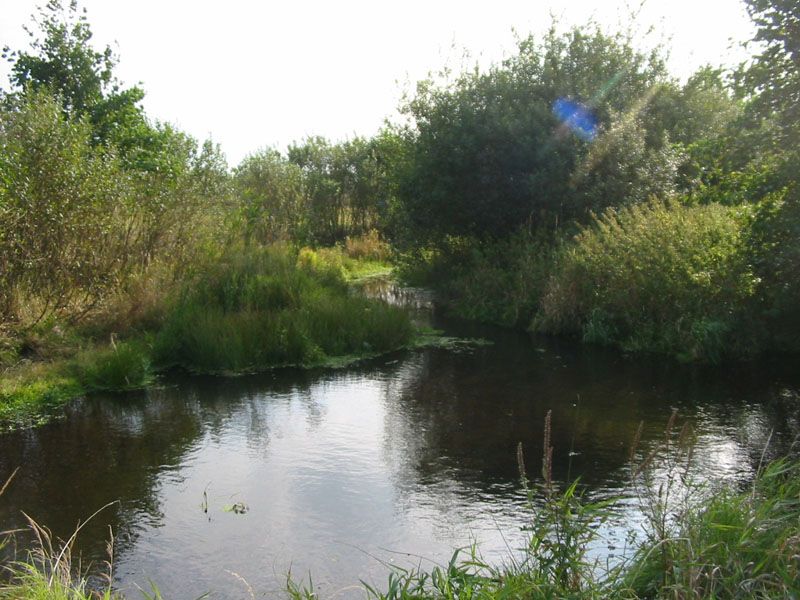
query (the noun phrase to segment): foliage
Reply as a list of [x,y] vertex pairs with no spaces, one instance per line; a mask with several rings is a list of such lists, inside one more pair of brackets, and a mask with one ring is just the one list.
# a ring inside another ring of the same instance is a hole
[[391,252],[391,248],[387,242],[382,239],[377,229],[372,229],[360,236],[348,236],[345,240],[344,251],[350,258],[373,261],[386,261],[390,258]]
[[312,250],[298,256],[291,248],[277,246],[244,252],[230,251],[199,271],[196,277],[188,283],[157,337],[155,344],[155,356],[159,364],[177,364],[196,371],[225,372],[255,371],[283,365],[306,365],[323,364],[331,357],[372,355],[400,348],[410,342],[412,330],[408,316],[400,309],[349,294],[340,268],[324,266]]
[[14,109],[0,113],[0,195],[0,320],[15,316],[15,303],[21,295],[35,295],[42,304],[39,318],[50,312],[67,312],[77,302],[90,307],[116,284],[128,258],[126,233],[118,217],[130,200],[127,179],[121,175],[115,159],[91,147],[89,126],[83,121],[68,121],[53,97],[43,93],[26,96]]
[[580,333],[585,341],[617,344],[631,351],[659,351],[690,359],[718,360],[725,355],[746,354],[756,350],[748,336],[750,332],[741,320],[747,301],[754,295],[757,281],[748,264],[743,233],[748,214],[718,205],[685,206],[675,202],[652,201],[624,209],[609,209],[579,233],[561,255],[534,322],[535,329],[552,332],[569,331]]
[[787,598],[796,594],[800,573],[797,561],[800,527],[800,473],[796,462],[780,460],[769,465],[760,473],[749,492],[719,491],[700,505],[693,505],[659,543],[647,543],[640,547],[620,582],[634,597],[757,598]]
[[293,239],[306,239],[308,229],[308,200],[306,196],[302,169],[284,158],[276,150],[264,150],[245,158],[235,170],[234,184],[241,207],[243,235],[246,241],[252,240],[263,243]]
[[24,28],[32,39],[30,52],[12,51],[8,46],[3,49],[3,57],[12,63],[10,80],[19,90],[44,88],[60,97],[67,113],[76,116],[85,115],[104,100],[105,95],[115,87],[113,72],[116,61],[110,46],[98,52],[90,46],[92,32],[85,13],[78,12],[77,2],[73,1],[65,8],[60,0],[50,0],[45,7],[39,9],[39,19],[34,21],[40,32]]
[[308,208],[309,241],[323,246],[343,241],[347,236],[363,234],[377,225],[380,219],[379,205],[386,203],[387,188],[385,170],[377,143],[358,137],[340,144],[332,144],[322,137],[312,137],[299,144],[291,145],[288,150],[288,160],[302,170]]
[[[552,242],[523,230],[512,236],[492,242],[472,240],[460,240],[426,259],[420,259],[424,264],[415,266],[418,270],[423,266],[428,271],[419,283],[436,288],[449,312],[459,317],[506,326],[515,326],[527,324],[536,312],[543,290],[551,271],[554,252]],[[408,269],[414,265],[405,264],[400,275],[406,279],[414,278]]]
[[754,218],[748,234],[748,250],[755,272],[761,283],[759,287],[756,306],[753,310],[761,316],[775,348],[785,350],[796,351],[800,349],[800,196],[796,187],[783,192],[770,195],[763,199],[756,207]]
[[[416,125],[408,167],[397,176],[401,178],[400,192],[409,225],[422,242],[437,241],[448,235],[466,235],[480,238],[504,236],[526,224],[535,229],[550,229],[610,205],[627,201],[627,197],[611,196],[586,188],[587,172],[597,171],[596,181],[608,182],[609,190],[627,194],[632,190],[642,198],[653,192],[669,193],[671,183],[661,190],[657,185],[665,179],[651,175],[664,171],[668,183],[674,159],[668,150],[662,158],[663,132],[650,133],[636,118],[667,78],[660,56],[637,53],[623,36],[608,36],[596,29],[588,32],[577,28],[561,35],[553,28],[541,43],[531,37],[521,41],[516,55],[487,72],[466,72],[456,77],[449,85],[437,85],[430,81],[419,83],[416,95],[404,108]],[[560,122],[552,108],[559,97],[580,101],[598,123],[597,132],[582,137],[571,134],[568,122]],[[625,153],[630,138],[638,139],[638,153]],[[606,139],[591,156],[592,140]],[[658,148],[648,141],[651,137],[659,141]],[[586,206],[587,193],[595,204]],[[609,164],[618,170],[602,171]],[[607,152],[611,158],[603,164]]]
[[738,73],[739,84],[742,92],[754,98],[748,110],[758,117],[776,120],[778,126],[772,130],[776,135],[776,141],[785,151],[795,151],[797,146],[800,118],[800,74],[797,67],[800,50],[800,12],[795,0],[745,0],[747,9],[757,28],[754,42],[761,45],[760,51],[747,66]]
[[151,124],[141,105],[145,93],[139,86],[124,89],[114,75],[117,59],[109,46],[97,51],[91,44],[92,33],[85,10],[79,10],[77,1],[72,0],[66,5],[60,0],[49,0],[34,20],[35,28],[25,28],[31,39],[30,50],[13,50],[7,46],[3,48],[3,55],[11,64],[10,82],[13,87],[7,98],[12,104],[30,93],[50,94],[59,99],[65,117],[69,120],[84,120],[91,128],[91,144],[114,149],[125,168],[158,173],[172,172],[180,166],[174,162],[182,157],[172,153],[175,133],[170,127]]

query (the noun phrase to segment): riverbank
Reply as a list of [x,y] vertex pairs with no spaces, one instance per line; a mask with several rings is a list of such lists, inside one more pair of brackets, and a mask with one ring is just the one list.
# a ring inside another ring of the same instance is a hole
[[795,196],[769,196],[756,204],[731,206],[723,202],[698,203],[691,199],[652,200],[630,207],[610,208],[583,226],[573,225],[572,232],[550,235],[520,231],[504,239],[451,238],[434,249],[412,251],[401,257],[400,274],[408,280],[437,289],[444,304],[454,316],[540,333],[567,336],[589,344],[611,346],[631,355],[659,354],[685,362],[721,364],[753,359],[762,354],[795,354],[800,353],[800,334],[796,284],[797,250],[792,232],[800,204]]
[[65,403],[84,394],[100,391],[123,392],[151,386],[159,374],[175,367],[198,373],[234,375],[284,367],[338,367],[409,346],[417,337],[405,310],[349,292],[351,284],[372,277],[389,275],[391,267],[384,262],[348,256],[342,249],[295,249],[288,245],[231,250],[197,267],[192,274],[159,290],[153,282],[139,284],[149,293],[130,293],[78,325],[50,321],[4,338],[3,373],[0,382],[0,425],[6,429],[44,422]]

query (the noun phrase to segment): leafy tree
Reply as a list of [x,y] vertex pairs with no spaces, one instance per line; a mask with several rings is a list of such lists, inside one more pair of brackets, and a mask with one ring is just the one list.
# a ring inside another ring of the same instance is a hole
[[35,28],[25,28],[32,40],[29,50],[13,50],[7,46],[3,48],[3,55],[11,64],[10,82],[13,90],[7,95],[10,99],[34,91],[46,90],[60,99],[66,116],[74,119],[85,118],[92,126],[92,142],[96,145],[114,147],[125,165],[130,168],[149,171],[169,170],[172,157],[168,156],[173,142],[169,128],[150,124],[141,105],[145,93],[139,86],[123,88],[113,72],[118,60],[109,46],[97,51],[91,44],[93,34],[84,9],[80,10],[76,0],[71,0],[67,6],[60,0],[49,0],[34,19]]
[[377,226],[387,213],[391,188],[392,166],[394,142],[388,133],[370,140],[358,137],[335,145],[320,137],[307,138],[303,143],[289,146],[287,158],[301,169],[307,202],[308,218],[308,232],[314,243],[329,244],[342,241],[349,236],[362,234]]
[[757,28],[757,32],[753,41],[762,45],[763,49],[746,68],[739,73],[739,80],[746,93],[755,95],[750,109],[762,118],[776,118],[778,129],[778,141],[785,144],[784,148],[788,149],[797,143],[800,130],[800,3],[796,0],[745,0],[747,9]]
[[[453,234],[491,238],[503,237],[526,223],[532,229],[552,229],[601,207],[597,202],[620,203],[627,198],[594,196],[593,203],[585,204],[586,191],[574,185],[576,169],[582,169],[594,143],[621,130],[614,123],[637,118],[667,78],[661,55],[637,53],[626,38],[574,29],[563,35],[552,29],[542,42],[530,37],[521,41],[516,55],[485,73],[478,71],[463,73],[447,86],[423,81],[404,109],[416,125],[412,155],[402,181],[401,194],[411,229],[429,241]],[[559,119],[560,106],[578,106],[585,120],[597,125],[581,135],[573,135],[575,117]],[[640,179],[627,182],[634,173],[649,177],[648,170],[631,165],[597,176],[622,177],[617,188],[645,183]],[[616,161],[629,159],[622,145],[610,141],[604,145],[616,148]],[[630,158],[635,162],[659,158],[645,150]],[[663,144],[663,131],[649,134],[645,144],[652,138]],[[597,156],[589,159],[595,165],[604,164]]]
[[27,308],[36,310],[35,321],[52,312],[75,315],[96,303],[115,285],[128,264],[130,246],[120,214],[132,201],[131,187],[115,158],[91,146],[91,128],[84,120],[67,120],[56,99],[43,91],[27,94],[13,109],[0,112],[0,278],[0,321],[13,317],[19,307],[14,304],[21,297],[36,298],[37,302]]
[[284,158],[278,150],[269,149],[247,156],[235,170],[234,183],[241,207],[243,234],[247,241],[254,240],[264,243],[291,238],[304,240],[307,226],[307,201],[303,180],[303,173],[300,167]]
[[89,114],[98,104],[102,103],[108,93],[115,91],[116,84],[112,74],[116,61],[111,49],[107,47],[101,51],[94,50],[90,44],[92,34],[85,12],[79,12],[77,2],[72,0],[66,10],[60,0],[49,0],[45,7],[40,9],[38,19],[33,19],[41,32],[25,27],[26,31],[32,39],[30,52],[11,50],[7,45],[3,50],[3,56],[12,63],[10,80],[18,90],[46,88],[61,97],[66,113],[76,115]]

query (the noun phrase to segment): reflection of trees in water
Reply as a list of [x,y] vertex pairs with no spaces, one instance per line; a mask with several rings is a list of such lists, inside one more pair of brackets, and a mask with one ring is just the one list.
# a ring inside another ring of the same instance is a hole
[[[87,559],[104,560],[110,525],[116,538],[116,551],[119,556],[133,545],[139,532],[146,527],[158,527],[163,518],[159,497],[160,487],[165,478],[174,483],[181,475],[180,466],[207,441],[220,444],[231,428],[246,436],[249,448],[266,450],[270,437],[269,409],[280,403],[301,402],[310,427],[318,426],[325,414],[314,399],[313,386],[320,376],[297,371],[259,377],[229,378],[178,378],[161,388],[138,394],[83,400],[69,407],[64,418],[39,428],[0,435],[0,478],[4,479],[17,466],[22,467],[0,503],[0,531],[27,527],[22,510],[52,530],[57,537],[67,538],[80,521],[105,504],[117,501],[84,527],[75,548]],[[26,543],[23,533],[19,539],[22,546]]]
[[528,339],[508,334],[494,346],[459,355],[433,349],[406,362],[393,386],[387,387],[385,455],[407,488],[454,476],[476,492],[518,480],[515,452],[517,441],[524,444],[529,474],[536,476],[540,463],[543,421],[548,410],[553,410],[554,476],[563,480],[579,477],[592,487],[624,485],[630,448],[640,421],[646,423],[641,448],[646,451],[662,438],[665,425],[673,408],[694,427],[698,446],[704,451],[696,456],[698,472],[750,472],[758,462],[770,431],[774,430],[772,448],[774,454],[785,452],[798,431],[798,403],[788,401],[789,394],[786,373],[767,372],[761,367],[752,365],[735,371],[626,360],[617,354],[561,344],[537,351]]
[[200,433],[199,425],[186,404],[170,401],[169,395],[156,392],[146,400],[130,397],[112,401],[98,399],[83,401],[72,406],[65,418],[37,429],[13,433],[0,437],[0,475],[20,465],[20,471],[0,504],[0,529],[25,526],[22,510],[51,529],[56,536],[66,539],[80,522],[106,503],[117,501],[84,527],[78,539],[77,548],[87,557],[103,559],[110,526],[114,529],[121,552],[135,538],[138,527],[146,523],[157,523],[161,517],[157,500],[159,475],[163,469],[175,466],[196,441]]

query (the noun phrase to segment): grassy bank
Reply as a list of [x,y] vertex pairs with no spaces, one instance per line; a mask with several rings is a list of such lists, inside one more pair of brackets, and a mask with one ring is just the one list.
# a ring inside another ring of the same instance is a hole
[[350,294],[340,264],[306,248],[298,253],[277,246],[250,253],[239,253],[224,257],[201,272],[176,300],[154,342],[154,357],[158,365],[177,365],[193,371],[238,373],[257,371],[277,366],[318,366],[347,357],[355,358],[374,355],[397,349],[409,343],[413,333],[409,319],[401,309]]
[[408,346],[416,335],[404,310],[351,293],[351,280],[388,273],[385,261],[351,257],[344,249],[297,249],[287,245],[233,249],[208,257],[178,282],[140,283],[137,289],[115,300],[79,326],[50,321],[6,338],[3,375],[0,384],[0,421],[5,428],[42,421],[66,401],[88,392],[135,390],[150,385],[158,373],[177,366],[195,372],[227,374],[250,373],[283,366],[311,367],[338,366]]

